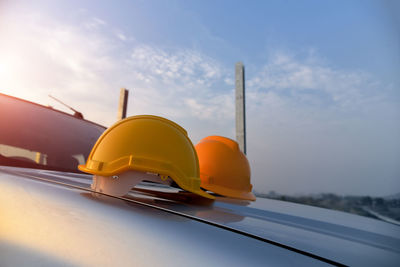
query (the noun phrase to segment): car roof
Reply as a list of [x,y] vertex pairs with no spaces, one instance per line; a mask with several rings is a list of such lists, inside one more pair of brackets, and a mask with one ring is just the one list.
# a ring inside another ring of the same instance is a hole
[[45,181],[49,174],[62,179],[69,177],[82,182],[82,178],[75,174],[67,174],[36,170],[20,173],[21,168],[1,167],[0,176],[0,209],[2,213],[0,232],[0,265],[13,266],[25,265],[53,266],[57,265],[68,266],[116,266],[137,265],[144,266],[203,266],[207,265],[230,266],[241,266],[245,265],[258,266],[272,265],[291,266],[295,263],[308,266],[316,266],[327,265],[327,263],[262,241],[174,213],[161,209],[139,204],[130,200],[108,196],[103,194],[95,194],[67,183]]
[[[213,226],[221,231],[225,230],[284,249],[289,252],[310,257],[326,263],[337,264],[371,266],[396,266],[400,259],[400,227],[392,224],[351,214],[279,201],[259,198],[254,202],[240,201],[224,198],[219,198],[214,202],[198,198],[191,194],[179,192],[175,189],[144,183],[137,190],[131,191],[128,195],[118,199],[141,206],[170,214]],[[2,172],[6,172],[15,176],[28,178],[90,191],[91,176],[83,174],[77,174],[6,167],[0,167]],[[154,192],[155,188],[159,192]]]

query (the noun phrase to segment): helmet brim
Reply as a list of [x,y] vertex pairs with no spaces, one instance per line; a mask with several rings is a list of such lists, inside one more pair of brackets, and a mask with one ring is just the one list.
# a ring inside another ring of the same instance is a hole
[[250,191],[246,192],[227,188],[212,184],[203,184],[202,182],[201,187],[218,194],[224,196],[238,199],[254,201],[256,200],[256,196]]

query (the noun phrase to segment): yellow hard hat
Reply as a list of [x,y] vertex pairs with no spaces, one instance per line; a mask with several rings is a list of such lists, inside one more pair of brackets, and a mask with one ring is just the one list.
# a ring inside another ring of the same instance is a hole
[[256,198],[252,192],[252,186],[250,183],[250,167],[247,158],[240,150],[237,142],[228,138],[219,136],[210,136],[205,138],[204,138],[195,146],[199,161],[200,167],[201,187],[221,195],[238,199],[255,200]]
[[161,117],[148,115],[140,115],[126,118],[116,123],[105,131],[98,139],[91,152],[85,165],[78,165],[81,171],[100,176],[113,176],[131,170],[154,173],[158,174],[163,178],[168,176],[178,184],[182,188],[188,191],[195,193],[204,197],[213,199],[214,197],[200,189],[199,166],[197,155],[193,145],[184,129],[177,124],[167,119]]

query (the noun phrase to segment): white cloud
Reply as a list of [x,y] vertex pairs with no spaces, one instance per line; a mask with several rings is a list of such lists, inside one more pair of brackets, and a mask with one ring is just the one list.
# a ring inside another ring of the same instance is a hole
[[[1,36],[8,36],[1,43],[0,57],[6,69],[0,75],[1,80],[0,85],[3,92],[25,98],[45,104],[54,104],[46,95],[51,93],[57,96],[77,109],[103,110],[99,107],[105,104],[110,105],[109,98],[105,97],[110,85],[103,75],[105,72],[110,74],[116,71],[117,62],[109,52],[113,49],[110,41],[99,33],[89,31],[84,28],[61,24],[49,19],[45,19],[41,16],[29,16],[22,19],[17,16],[7,18],[8,26],[1,29]],[[100,117],[94,112],[84,112],[88,117],[101,122]],[[100,20],[95,20],[97,24],[101,24]],[[95,100],[88,103],[88,99]],[[99,99],[105,100],[101,104]]]
[[[23,18],[11,17],[7,18],[8,24],[6,28],[2,28],[0,34],[7,37],[1,45],[0,57],[2,64],[0,75],[0,87],[4,92],[45,104],[50,104],[61,109],[66,110],[46,96],[50,93],[79,110],[89,119],[107,125],[114,123],[117,108],[119,88],[124,87],[131,89],[129,113],[134,114],[147,113],[160,115],[184,122],[196,117],[203,119],[212,117],[221,119],[228,109],[233,109],[226,101],[226,95],[232,93],[228,90],[224,93],[213,90],[213,85],[224,77],[224,68],[216,61],[194,50],[157,47],[135,42],[125,44],[126,36],[121,33],[115,36],[115,29],[111,29],[104,20],[96,18],[85,20],[75,26],[67,25],[43,16],[36,15]],[[208,103],[216,104],[218,108],[207,108],[207,112],[200,112],[197,107],[189,104],[188,99],[194,99],[204,106]]]
[[176,84],[180,86],[184,85],[188,88],[185,90],[190,90],[194,87],[196,88],[200,87],[207,89],[222,77],[222,73],[221,66],[214,60],[194,50],[180,50],[172,49],[169,51],[161,48],[145,45],[139,45],[132,50],[129,63],[132,68],[135,69],[142,79],[149,81],[161,80],[164,84]]
[[233,86],[234,84],[234,80],[231,78],[225,78],[224,81],[227,85]]
[[123,33],[116,33],[116,35],[120,40],[125,41],[128,39]]
[[106,25],[106,23],[105,21],[95,17],[93,17],[87,21],[82,25],[89,30],[96,30],[105,25]]
[[306,60],[301,61],[289,56],[277,53],[268,64],[263,67],[262,70],[249,80],[248,87],[254,89],[257,93],[262,94],[268,91],[276,92],[286,99],[291,99],[297,102],[302,102],[314,104],[319,104],[323,103],[326,106],[334,106],[342,108],[361,108],[364,103],[369,102],[378,96],[381,97],[383,92],[379,89],[384,85],[378,83],[367,73],[360,71],[348,71],[338,70],[314,61],[310,62]]

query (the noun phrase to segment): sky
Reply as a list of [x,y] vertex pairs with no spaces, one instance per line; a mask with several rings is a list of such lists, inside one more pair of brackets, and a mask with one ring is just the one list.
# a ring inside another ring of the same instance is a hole
[[0,92],[71,112],[47,96],[51,94],[84,114],[85,118],[109,127],[116,121],[120,88],[129,88],[128,115],[151,114],[165,117],[176,122],[186,129],[194,145],[208,135],[220,135],[235,139],[234,64],[242,60],[246,71],[247,154],[252,170],[251,182],[255,191],[267,193],[272,190],[285,194],[312,194],[331,192],[343,195],[363,195],[384,196],[400,192],[400,5],[398,1],[330,1],[234,1],[60,1],[40,0],[36,1],[0,0]]

